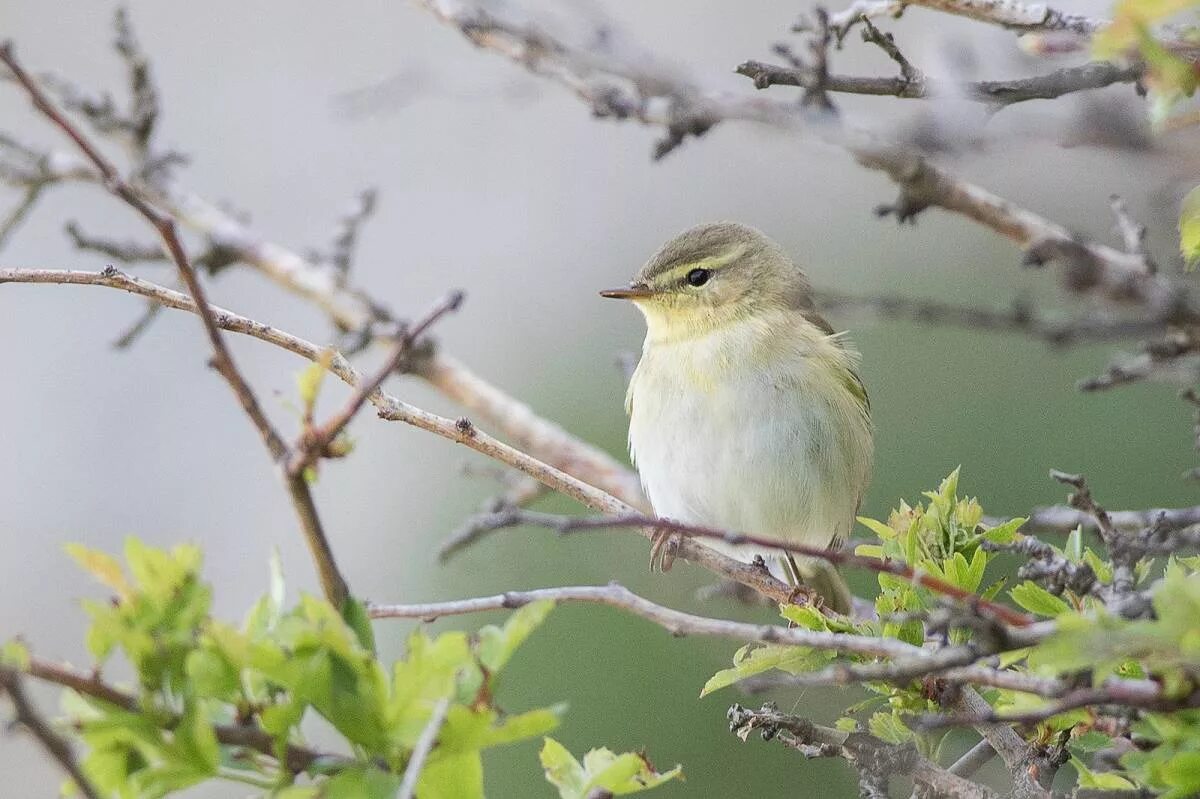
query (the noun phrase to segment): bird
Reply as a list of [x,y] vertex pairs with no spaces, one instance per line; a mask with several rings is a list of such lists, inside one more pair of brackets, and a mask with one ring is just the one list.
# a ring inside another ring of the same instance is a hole
[[[860,372],[860,355],[844,333],[836,332],[815,309],[811,284],[806,275],[777,243],[755,228],[736,222],[723,221],[698,225],[670,239],[642,267],[627,287],[600,291],[602,297],[630,300],[644,316],[647,334],[626,394],[629,452],[656,518],[740,532],[779,542],[831,549],[848,539],[871,476],[875,446],[869,399]],[[709,544],[737,559],[753,563],[758,557],[778,577],[820,595],[826,607],[847,614],[853,601],[847,585],[831,564],[818,558],[793,557],[781,550],[714,540]]]

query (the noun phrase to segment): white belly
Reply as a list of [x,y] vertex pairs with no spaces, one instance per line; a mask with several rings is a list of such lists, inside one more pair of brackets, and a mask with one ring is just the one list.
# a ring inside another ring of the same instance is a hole
[[[784,372],[772,373],[749,363],[733,364],[713,375],[698,374],[696,364],[665,348],[655,353],[647,349],[631,387],[630,448],[649,499],[657,515],[690,523],[707,525],[821,547],[848,536],[867,477],[871,457],[869,424],[851,405],[854,399],[834,382],[817,382],[810,363],[793,360]],[[761,553],[750,547],[730,553],[744,558]]]

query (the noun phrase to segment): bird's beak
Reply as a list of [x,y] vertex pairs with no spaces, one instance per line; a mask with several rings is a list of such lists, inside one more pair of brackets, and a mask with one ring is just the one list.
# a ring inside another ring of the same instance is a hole
[[627,288],[622,288],[599,291],[600,296],[607,298],[634,300],[647,298],[653,296],[654,292],[644,285],[632,284]]

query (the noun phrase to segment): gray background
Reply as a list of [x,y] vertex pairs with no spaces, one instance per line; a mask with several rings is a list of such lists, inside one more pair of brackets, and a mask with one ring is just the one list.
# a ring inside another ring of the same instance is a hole
[[[648,160],[653,133],[631,124],[596,122],[574,98],[483,52],[406,3],[239,2],[132,2],[133,20],[154,63],[166,106],[159,140],[193,156],[183,180],[201,194],[248,211],[263,234],[292,247],[324,246],[346,200],[368,185],[381,189],[381,206],[363,236],[354,279],[401,312],[416,314],[450,286],[468,290],[467,306],[437,330],[448,350],[564,426],[621,456],[625,426],[615,354],[639,346],[642,326],[633,308],[598,300],[595,290],[623,282],[665,237],[698,221],[732,217],[764,228],[806,265],[819,286],[1003,306],[1023,290],[1054,300],[1053,278],[1021,270],[1015,248],[960,219],[931,211],[913,228],[875,220],[870,210],[894,197],[891,185],[825,145],[743,126],[725,124],[655,165]],[[114,550],[129,533],[162,545],[187,540],[203,544],[219,614],[236,619],[265,587],[268,554],[280,550],[292,593],[316,588],[287,503],[254,432],[205,361],[206,348],[195,318],[167,312],[130,352],[116,353],[107,345],[142,309],[133,299],[101,288],[8,286],[0,288],[0,441],[0,638],[22,633],[40,655],[85,663],[79,599],[103,593],[67,562],[65,541]],[[1045,474],[1051,466],[1087,472],[1102,500],[1112,507],[1196,502],[1194,488],[1178,478],[1192,463],[1189,412],[1168,387],[1139,386],[1093,397],[1076,394],[1073,381],[1101,369],[1111,348],[1090,346],[1062,354],[1018,337],[835,318],[849,326],[862,350],[878,426],[878,469],[864,512],[879,515],[962,464],[964,487],[998,515],[1062,498]],[[434,561],[437,544],[494,486],[459,476],[467,451],[367,413],[351,427],[359,447],[351,459],[327,465],[315,490],[340,560],[358,594],[380,601],[418,601],[613,579],[668,605],[758,619],[764,614],[692,598],[707,576],[682,565],[667,576],[649,576],[643,540],[618,533],[557,541],[546,531],[513,531],[482,544],[443,568]],[[646,749],[657,764],[684,763],[688,781],[661,790],[661,796],[855,795],[846,769],[727,733],[723,714],[736,692],[696,699],[705,677],[728,663],[733,642],[675,639],[645,622],[597,607],[568,607],[556,612],[509,668],[498,698],[510,710],[565,700],[571,707],[557,736],[575,752],[597,745]],[[1119,191],[1151,226],[1154,247],[1171,264],[1174,204],[1198,162],[1188,140],[1179,137],[1142,151],[1078,145],[1078,101],[1011,108],[980,129],[977,108],[950,112],[955,127],[992,136],[988,145],[944,158],[981,184],[1093,236],[1111,236],[1106,196]],[[749,57],[768,58],[799,10],[794,3],[687,3],[678,1],[579,7],[584,15],[606,15],[704,84],[751,92],[731,66]],[[13,37],[26,64],[118,90],[122,74],[109,49],[111,4],[2,0],[0,35]],[[73,251],[60,232],[68,217],[109,236],[144,233],[130,213],[89,186],[54,190],[0,258],[2,265],[97,269],[105,262]],[[1039,66],[1020,55],[1010,34],[913,9],[890,28],[918,65],[937,75],[973,62],[981,78],[1020,75]],[[318,341],[333,335],[322,315],[243,268],[213,284],[214,301]],[[233,341],[238,360],[285,431],[294,431],[295,358],[256,342]],[[51,796],[60,778],[25,739],[5,735],[0,741],[6,796]],[[488,755],[489,796],[552,796],[541,777],[534,743]],[[0,127],[39,142],[58,141],[9,85],[0,84]],[[865,123],[892,126],[925,106],[851,97],[842,108]],[[821,691],[778,695],[782,706],[828,721],[854,695]],[[833,62],[839,71],[891,75],[892,64],[852,36]],[[405,400],[452,416],[456,409],[415,380],[392,385]],[[377,632],[388,655],[397,654],[409,624],[384,623]],[[241,796],[242,787],[218,786],[204,795]],[[1067,8],[1104,13],[1104,3],[1071,3]],[[1133,91],[1123,86],[1102,95],[1125,103]],[[345,394],[334,388],[323,407],[334,408]],[[168,281],[164,266],[143,274]]]

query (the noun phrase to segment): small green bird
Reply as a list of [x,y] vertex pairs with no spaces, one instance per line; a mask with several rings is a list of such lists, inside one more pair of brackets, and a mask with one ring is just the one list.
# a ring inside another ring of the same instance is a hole
[[[712,526],[810,546],[835,546],[849,536],[872,470],[873,434],[867,394],[858,373],[859,353],[814,310],[811,287],[805,275],[776,243],[755,229],[737,223],[719,222],[697,226],[668,241],[640,270],[628,288],[603,291],[601,296],[632,300],[647,320],[643,351],[627,392],[630,452],[656,515],[687,523]],[[787,557],[781,551],[706,542],[746,562],[759,555],[778,564],[777,575],[815,590],[834,610],[849,612],[851,600],[847,585],[827,562]]]

